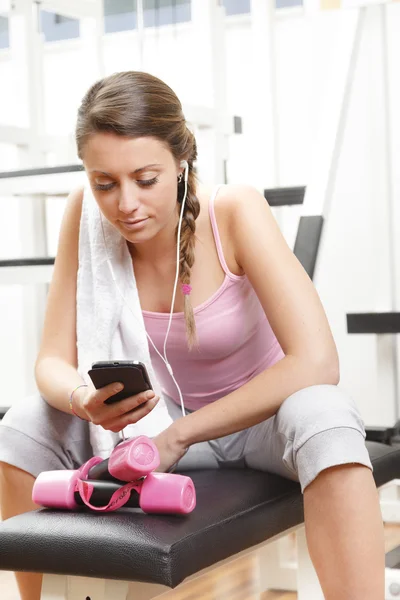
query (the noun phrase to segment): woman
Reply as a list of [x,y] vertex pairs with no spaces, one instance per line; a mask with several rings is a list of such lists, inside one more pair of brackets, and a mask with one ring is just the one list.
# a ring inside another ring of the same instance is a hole
[[[384,553],[382,520],[365,439],[363,423],[355,405],[338,390],[339,366],[335,344],[324,312],[312,283],[286,244],[263,197],[250,186],[227,185],[211,191],[197,184],[192,166],[196,158],[196,141],[186,125],[179,100],[166,84],[143,72],[115,73],[90,87],[79,110],[76,133],[78,152],[88,176],[91,190],[103,217],[123,238],[130,252],[146,329],[161,352],[165,337],[176,270],[177,227],[185,183],[183,161],[188,163],[187,193],[181,230],[179,280],[183,285],[176,297],[169,343],[169,358],[189,413],[182,419],[177,393],[167,369],[150,345],[150,353],[173,423],[155,437],[164,471],[181,459],[180,467],[206,466],[212,468],[234,465],[269,471],[300,482],[304,497],[306,531],[310,553],[327,600],[376,600],[384,598]],[[108,406],[103,402],[115,392],[116,383],[99,390],[84,386],[77,369],[76,306],[79,234],[84,226],[82,208],[83,190],[71,193],[61,228],[59,246],[49,297],[41,346],[36,365],[36,377],[40,398],[14,405],[3,420],[0,448],[3,519],[33,509],[31,493],[35,475],[44,470],[77,467],[91,456],[88,421],[115,433],[145,416],[158,403],[158,397],[146,398],[141,394]],[[18,581],[23,600],[39,598],[38,575],[18,574]],[[128,327],[121,315],[120,330]]]

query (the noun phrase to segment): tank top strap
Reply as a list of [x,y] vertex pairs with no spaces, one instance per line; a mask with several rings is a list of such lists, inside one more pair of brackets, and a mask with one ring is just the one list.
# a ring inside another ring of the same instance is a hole
[[214,204],[219,191],[223,184],[219,184],[213,191],[210,197],[209,206],[209,215],[211,223],[216,246],[218,255],[222,268],[226,275],[230,277],[234,276],[230,271],[227,265],[224,255],[218,228],[215,215],[215,211]]

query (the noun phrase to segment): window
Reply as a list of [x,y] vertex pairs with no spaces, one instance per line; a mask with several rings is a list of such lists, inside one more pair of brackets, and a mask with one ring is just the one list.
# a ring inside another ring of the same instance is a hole
[[227,16],[233,15],[244,14],[249,14],[251,10],[250,4],[250,0],[223,0],[223,4],[225,8]]
[[105,33],[110,33],[130,30],[135,29],[137,25],[136,8],[136,0],[104,0],[104,6]]
[[[234,15],[245,14],[249,14],[251,11],[251,0],[223,0],[223,4],[225,8],[227,16]],[[275,5],[276,9],[284,8],[288,8],[298,6],[303,6],[303,0],[275,0]],[[267,2],[268,0],[264,0]]]
[[0,49],[4,49],[9,47],[9,37],[8,18],[6,17],[0,16]]
[[[145,27],[156,27],[158,26],[186,22],[191,20],[191,0],[143,0],[143,15]],[[137,4],[136,0],[104,0],[105,33],[110,33],[135,29],[137,26]]]
[[299,6],[303,6],[303,0],[275,0],[277,10],[278,9],[283,8],[287,8]]
[[46,42],[58,41],[76,38],[79,38],[80,33],[79,24],[79,20],[70,18],[51,12],[40,10],[41,30],[43,32]]
[[144,23],[145,27],[150,27],[187,22],[191,20],[191,0],[143,0],[144,14]]

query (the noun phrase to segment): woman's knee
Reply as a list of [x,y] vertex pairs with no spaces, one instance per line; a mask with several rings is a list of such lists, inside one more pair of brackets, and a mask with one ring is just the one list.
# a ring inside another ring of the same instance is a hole
[[337,385],[316,385],[301,390],[293,394],[284,401],[276,415],[278,430],[288,439],[293,440],[294,446],[298,447],[311,437],[326,430],[346,427],[355,429],[365,437],[365,431],[364,424],[358,409],[353,400],[342,391]]
[[0,424],[0,461],[11,464],[36,476],[42,471],[62,469],[73,469],[78,467],[92,456],[88,423],[49,406],[38,394],[15,403],[8,412]]
[[31,501],[32,489],[36,478],[30,473],[19,468],[9,463],[0,461],[0,500],[2,505],[18,504],[23,496],[25,499],[27,495]]
[[364,425],[359,412],[353,400],[343,393],[341,389],[333,385],[318,385],[301,390],[288,398],[282,405],[277,414],[277,427],[279,432],[286,437],[286,452],[299,478],[303,490],[325,469],[339,465],[350,463],[357,463],[372,468],[365,442],[365,432]]
[[35,481],[35,477],[30,473],[10,463],[0,461],[0,487],[17,485],[24,481],[33,483]]
[[33,475],[11,464],[0,461],[0,506],[1,518],[5,520],[14,516],[40,508],[32,501],[32,494],[35,478]]

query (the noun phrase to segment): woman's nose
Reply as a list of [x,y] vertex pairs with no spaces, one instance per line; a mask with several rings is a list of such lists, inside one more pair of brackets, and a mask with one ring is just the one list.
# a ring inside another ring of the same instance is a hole
[[118,207],[120,211],[126,214],[129,214],[135,211],[140,206],[139,195],[140,191],[130,184],[121,186],[121,190]]

